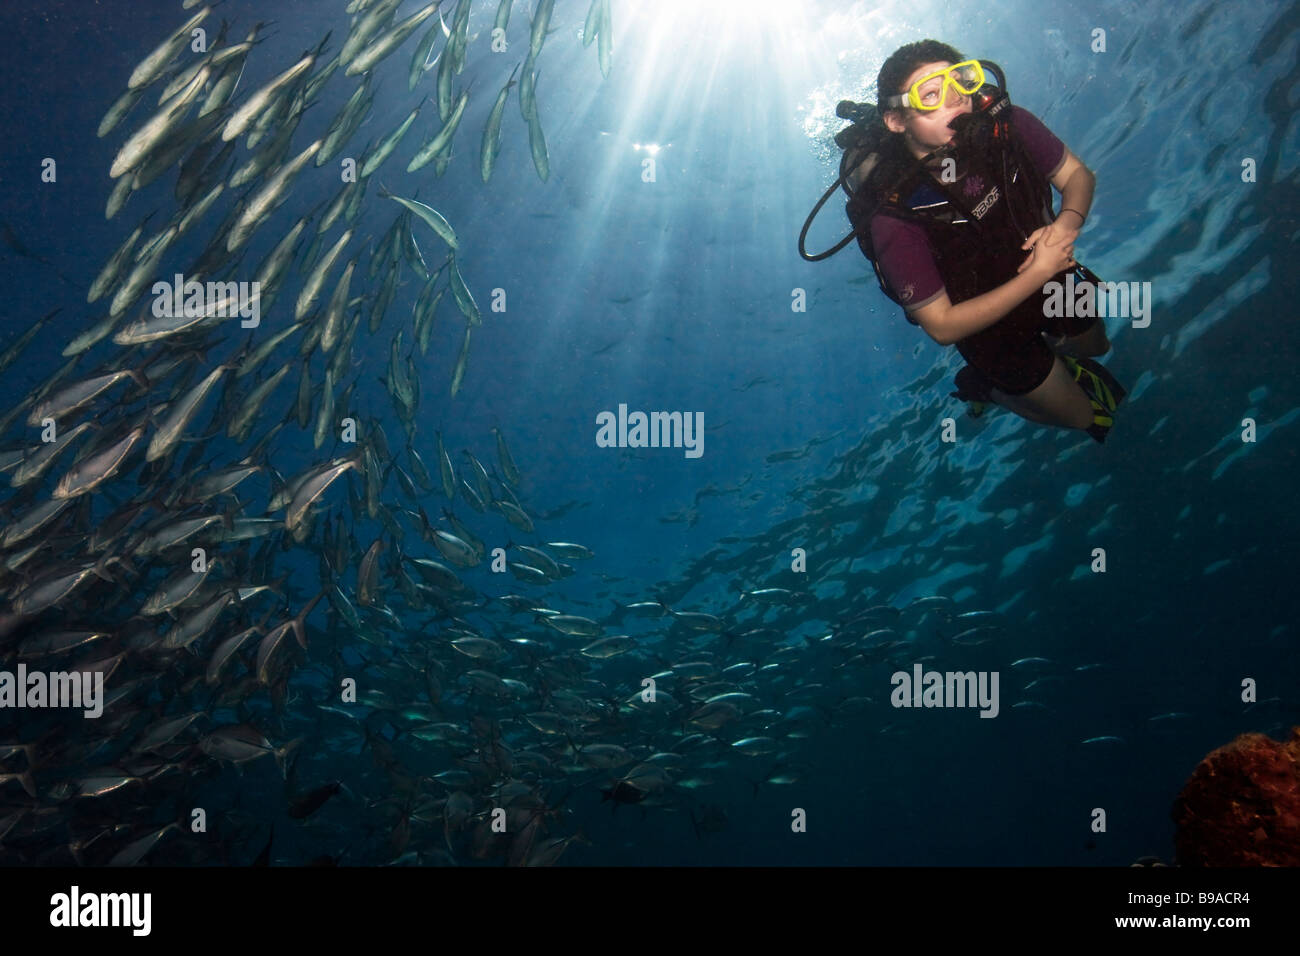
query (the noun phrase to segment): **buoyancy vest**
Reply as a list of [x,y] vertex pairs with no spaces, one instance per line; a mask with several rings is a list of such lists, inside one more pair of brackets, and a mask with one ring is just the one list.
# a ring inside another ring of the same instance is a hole
[[[1051,221],[1051,186],[1034,165],[1010,121],[1010,102],[1004,99],[971,117],[952,144],[932,154],[931,167],[943,172],[945,159],[953,159],[954,182],[946,183],[916,161],[891,187],[883,188],[868,175],[845,207],[861,250],[875,268],[881,287],[894,301],[904,305],[878,268],[870,235],[872,215],[886,215],[921,225],[950,301],[955,304],[990,291],[1013,278],[1028,253],[1020,248],[1029,233]],[[1039,313],[1039,303],[1028,301],[1024,305]]]

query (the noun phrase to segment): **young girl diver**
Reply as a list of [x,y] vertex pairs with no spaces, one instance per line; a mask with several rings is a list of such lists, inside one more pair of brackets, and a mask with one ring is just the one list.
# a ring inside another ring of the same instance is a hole
[[[842,180],[852,196],[846,208],[860,246],[876,268],[884,288],[938,344],[955,345],[968,364],[957,374],[955,396],[971,402],[971,414],[978,415],[990,401],[1040,424],[1085,430],[1098,442],[1104,441],[1124,391],[1104,367],[1090,359],[1110,349],[1103,323],[1094,315],[1061,317],[1049,306],[1051,285],[1075,274],[1074,288],[1098,280],[1074,259],[1074,245],[1092,204],[1095,177],[1031,112],[1010,104],[1000,70],[988,61],[968,60],[948,45],[928,40],[903,46],[888,58],[877,76],[881,102],[876,110],[842,102],[840,114],[856,121],[836,139],[846,148]],[[1062,194],[1061,211],[1053,217],[1050,183]],[[986,84],[986,67],[997,76],[1000,89]]]

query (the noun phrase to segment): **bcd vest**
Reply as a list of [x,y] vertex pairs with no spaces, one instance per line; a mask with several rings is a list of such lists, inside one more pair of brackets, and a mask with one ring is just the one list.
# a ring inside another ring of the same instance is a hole
[[[979,116],[979,136],[965,137],[960,145],[937,152],[935,168],[943,172],[942,159],[950,157],[956,161],[955,182],[944,183],[918,164],[876,203],[871,202],[870,180],[862,185],[848,204],[847,212],[865,256],[876,265],[870,241],[871,215],[887,215],[922,226],[950,301],[955,304],[988,292],[1012,279],[1029,252],[1020,248],[1029,233],[1052,220],[1050,183],[1036,169],[1009,123],[993,116]],[[901,302],[876,268],[883,290],[897,302]],[[1039,312],[1037,296],[1021,304]]]

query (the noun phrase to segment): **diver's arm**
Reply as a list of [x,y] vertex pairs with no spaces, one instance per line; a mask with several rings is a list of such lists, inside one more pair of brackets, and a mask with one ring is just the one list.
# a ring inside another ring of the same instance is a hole
[[[1080,230],[1089,213],[1095,190],[1096,180],[1094,174],[1085,166],[1067,149],[1061,164],[1051,179],[1052,184],[1062,195],[1061,212],[1056,221],[1062,225],[1071,228],[1076,232]],[[1072,215],[1070,211],[1077,212],[1078,216]]]
[[992,326],[1033,294],[1040,291],[1046,282],[1074,264],[1072,245],[1047,246],[1038,242],[1034,247],[1025,269],[1009,281],[985,293],[953,306],[945,290],[926,304],[909,313],[939,345],[950,345]]

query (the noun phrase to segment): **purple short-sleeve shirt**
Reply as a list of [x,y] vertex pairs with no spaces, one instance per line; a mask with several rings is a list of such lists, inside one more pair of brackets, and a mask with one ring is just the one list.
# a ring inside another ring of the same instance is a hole
[[[876,215],[870,220],[871,237],[879,267],[889,285],[897,294],[906,309],[911,310],[926,305],[944,290],[944,285],[928,243],[924,228],[917,222],[905,222],[888,215]],[[1031,160],[1042,174],[1049,179],[1060,168],[1065,156],[1065,145],[1036,116],[1021,107],[1012,106],[1011,120]]]

